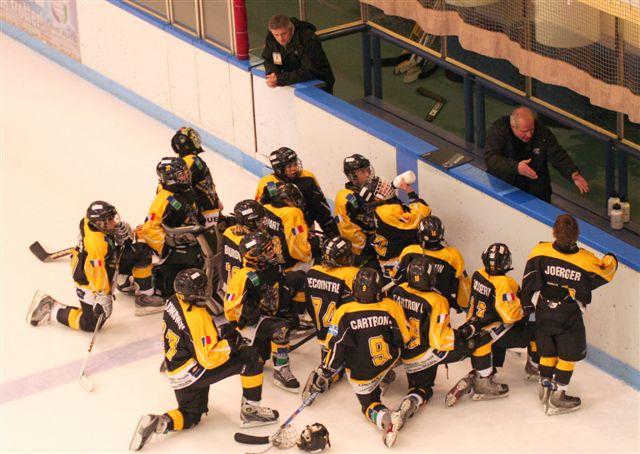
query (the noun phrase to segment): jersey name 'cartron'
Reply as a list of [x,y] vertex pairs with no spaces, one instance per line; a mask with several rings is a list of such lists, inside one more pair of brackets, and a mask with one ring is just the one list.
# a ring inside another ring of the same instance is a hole
[[391,325],[391,321],[389,315],[382,315],[380,316],[370,316],[350,321],[350,325],[351,329],[355,330],[372,328],[373,327]]

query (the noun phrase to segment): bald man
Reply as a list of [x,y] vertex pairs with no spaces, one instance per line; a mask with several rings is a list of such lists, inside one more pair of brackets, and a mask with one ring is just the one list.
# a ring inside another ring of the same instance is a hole
[[582,195],[589,191],[589,185],[565,150],[558,143],[556,138],[550,130],[539,123],[536,119],[535,113],[526,107],[518,107],[508,116],[501,117],[493,123],[488,131],[487,136],[484,157],[488,172],[493,175],[547,202],[551,200],[551,184],[548,163],[554,166],[565,179],[572,180]]

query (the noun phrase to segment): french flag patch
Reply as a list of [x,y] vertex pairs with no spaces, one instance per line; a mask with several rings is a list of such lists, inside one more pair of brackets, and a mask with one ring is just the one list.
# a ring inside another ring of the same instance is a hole
[[235,299],[236,295],[236,294],[231,293],[227,293],[225,297],[225,300],[228,301],[233,301]]
[[212,343],[211,338],[210,336],[205,336],[201,338],[202,345],[205,346],[206,346]]
[[502,300],[505,302],[515,301],[516,297],[517,296],[513,293],[505,293],[504,295],[503,293]]
[[292,233],[294,236],[300,234],[304,231],[304,229],[302,225],[298,225],[297,227],[292,228]]
[[437,323],[439,324],[445,322],[448,316],[448,314],[439,314],[437,318]]
[[91,265],[94,267],[101,267],[102,265],[102,260],[98,259],[94,259],[96,260],[90,260]]

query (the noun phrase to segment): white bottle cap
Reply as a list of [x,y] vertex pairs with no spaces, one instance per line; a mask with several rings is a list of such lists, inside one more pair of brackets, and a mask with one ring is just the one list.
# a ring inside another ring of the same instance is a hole
[[412,184],[416,181],[416,177],[414,172],[410,170],[405,172],[404,172],[395,177],[393,181],[393,185],[395,188],[399,188],[403,180],[407,184],[411,185]]

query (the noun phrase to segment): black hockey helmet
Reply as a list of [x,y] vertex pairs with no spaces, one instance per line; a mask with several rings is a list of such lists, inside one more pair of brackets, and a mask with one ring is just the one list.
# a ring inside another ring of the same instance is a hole
[[164,189],[174,192],[182,192],[191,188],[191,174],[185,162],[180,157],[164,157],[157,165],[156,170],[159,180]]
[[234,208],[234,214],[237,224],[245,228],[249,231],[255,231],[260,230],[264,227],[265,215],[265,208],[259,203],[252,199],[246,199],[237,203]]
[[481,257],[486,271],[489,275],[503,275],[512,269],[512,258],[511,253],[507,245],[502,243],[493,243],[483,252]]
[[357,274],[354,280],[353,289],[354,296],[357,301],[361,303],[374,303],[380,301],[382,287],[380,275],[378,271],[372,268],[362,268]]
[[302,450],[313,453],[322,451],[331,446],[329,438],[329,434],[327,429],[322,423],[315,423],[307,426],[301,433],[296,443],[297,447]]
[[109,234],[115,233],[116,229],[120,223],[120,219],[115,206],[114,206],[107,202],[101,201],[93,201],[87,209],[86,214],[90,226],[104,233]]
[[[302,164],[295,151],[287,147],[282,147],[272,152],[271,151],[269,158],[272,169],[277,177],[285,181],[299,177],[303,169]],[[292,164],[296,164],[297,168],[295,176],[287,177],[286,172],[286,167]]]
[[430,246],[439,245],[444,239],[444,227],[440,219],[436,216],[431,215],[422,219],[418,227],[418,238],[422,247],[426,249]]
[[406,272],[407,281],[410,287],[422,291],[428,291],[434,289],[437,275],[433,262],[425,256],[418,256],[411,261],[408,266]]
[[353,155],[346,157],[343,162],[343,170],[345,174],[351,183],[357,186],[363,186],[360,184],[358,184],[358,176],[356,171],[362,169],[368,169],[369,171],[368,178],[371,178],[375,176],[374,170],[370,162],[367,158],[362,155],[358,154],[353,154]]
[[175,277],[173,286],[176,294],[184,301],[195,305],[199,307],[205,307],[207,298],[207,278],[205,274],[202,270],[195,268],[188,268],[180,271]]
[[302,194],[299,188],[293,183],[277,183],[275,193],[272,197],[271,203],[277,206],[293,206],[304,210],[305,204],[304,196]]
[[326,241],[323,246],[323,253],[322,262],[324,266],[332,267],[349,266],[353,264],[355,256],[352,249],[352,245],[350,241],[340,236],[336,236]]
[[367,181],[362,187],[359,193],[361,197],[366,203],[370,204],[383,202],[390,199],[395,196],[396,193],[391,181],[381,177],[374,176]]
[[259,270],[263,269],[269,264],[277,264],[278,259],[272,239],[267,233],[260,231],[247,234],[243,237],[240,243],[240,251],[244,261],[251,267]]
[[183,156],[194,153],[197,154],[203,152],[201,144],[201,138],[198,132],[194,129],[190,127],[181,127],[174,135],[171,141],[171,147],[179,156]]

